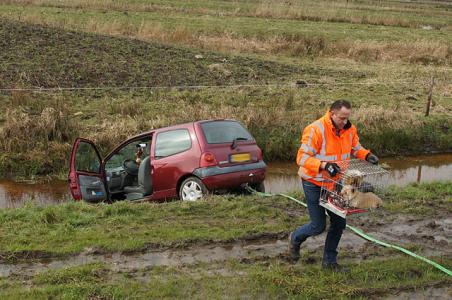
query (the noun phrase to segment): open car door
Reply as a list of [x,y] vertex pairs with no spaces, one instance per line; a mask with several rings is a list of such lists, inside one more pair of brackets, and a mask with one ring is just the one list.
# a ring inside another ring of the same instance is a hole
[[91,202],[98,202],[107,200],[107,196],[104,179],[101,168],[101,158],[97,149],[91,141],[81,138],[77,138],[74,143],[71,154],[70,161],[70,171],[68,177],[69,187],[72,195],[75,200],[83,200]]

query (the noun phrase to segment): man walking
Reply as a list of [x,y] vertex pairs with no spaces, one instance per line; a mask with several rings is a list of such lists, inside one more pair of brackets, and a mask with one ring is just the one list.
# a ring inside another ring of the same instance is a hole
[[[310,218],[310,223],[300,226],[289,235],[289,253],[292,260],[297,261],[300,257],[300,246],[308,237],[321,234],[325,230],[326,220],[325,209],[319,205],[320,194],[322,182],[329,179],[327,175],[335,177],[341,168],[334,161],[349,160],[351,156],[368,161],[374,164],[378,164],[378,158],[360,145],[356,127],[350,123],[351,104],[344,100],[338,100],[331,105],[329,110],[324,116],[305,128],[301,138],[301,145],[298,151],[296,161],[299,166],[298,173],[301,179]],[[337,248],[346,224],[345,219],[327,210],[330,220],[330,225],[325,242],[322,266],[326,269],[330,269],[334,271],[346,271],[346,269],[337,264]]]

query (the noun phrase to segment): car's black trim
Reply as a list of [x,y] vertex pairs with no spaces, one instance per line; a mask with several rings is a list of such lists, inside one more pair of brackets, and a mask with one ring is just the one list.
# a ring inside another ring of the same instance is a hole
[[206,177],[225,174],[230,173],[246,171],[257,169],[263,169],[267,167],[267,166],[264,161],[261,161],[254,163],[237,165],[225,167],[221,167],[215,166],[195,169],[193,173],[196,176],[200,178],[204,178]]

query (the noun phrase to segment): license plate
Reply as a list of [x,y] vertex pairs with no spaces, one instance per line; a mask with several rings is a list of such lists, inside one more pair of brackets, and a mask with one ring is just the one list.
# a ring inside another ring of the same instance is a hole
[[250,161],[251,160],[251,156],[250,153],[242,153],[238,154],[232,154],[230,157],[230,161],[231,163],[242,162]]

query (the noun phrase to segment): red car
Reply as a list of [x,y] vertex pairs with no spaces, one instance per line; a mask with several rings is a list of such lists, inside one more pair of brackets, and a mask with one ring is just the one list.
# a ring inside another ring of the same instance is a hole
[[[262,156],[262,152],[251,135],[239,122],[232,120],[209,120],[194,122],[153,130],[133,137],[123,142],[102,160],[93,142],[79,137],[74,143],[70,160],[70,169],[68,180],[73,199],[94,202],[113,200],[134,200],[138,199],[159,200],[178,197],[182,200],[194,201],[199,199],[208,192],[226,191],[241,188],[247,184],[260,191],[264,191],[263,182],[265,178],[266,166]],[[137,161],[137,156],[142,159]]]

